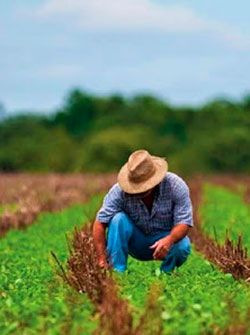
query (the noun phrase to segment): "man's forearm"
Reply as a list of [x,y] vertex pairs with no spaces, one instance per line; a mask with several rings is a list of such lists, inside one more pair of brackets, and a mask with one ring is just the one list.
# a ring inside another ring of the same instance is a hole
[[99,258],[106,258],[106,235],[105,237],[106,226],[107,225],[103,224],[97,220],[96,220],[93,225],[93,234],[94,244]]
[[172,228],[170,235],[173,242],[174,243],[178,242],[180,240],[186,236],[189,231],[190,228],[191,227],[186,224],[184,224],[180,223]]

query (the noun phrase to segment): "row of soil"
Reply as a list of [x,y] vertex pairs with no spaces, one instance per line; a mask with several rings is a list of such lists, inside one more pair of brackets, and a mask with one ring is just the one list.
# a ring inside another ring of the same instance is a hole
[[45,175],[19,174],[0,174],[0,236],[5,234],[10,229],[15,228],[24,228],[34,222],[39,213],[46,211],[51,212],[61,210],[73,204],[82,203],[86,202],[92,195],[105,191],[111,186],[114,181],[114,175],[105,175],[105,179],[102,175],[89,175],[85,174],[73,175],[67,175],[49,174]]

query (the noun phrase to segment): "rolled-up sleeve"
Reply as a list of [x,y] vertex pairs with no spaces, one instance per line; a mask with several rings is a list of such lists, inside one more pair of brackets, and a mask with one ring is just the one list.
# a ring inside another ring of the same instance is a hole
[[186,183],[185,183],[181,178],[173,191],[174,205],[174,225],[176,225],[181,223],[186,224],[190,226],[193,226],[193,213],[192,202],[191,202],[189,189]]
[[101,223],[108,224],[109,222],[115,214],[121,211],[122,211],[123,205],[123,196],[122,191],[119,185],[115,184],[109,191],[104,198],[102,206],[98,212],[96,216],[96,220],[100,221]]

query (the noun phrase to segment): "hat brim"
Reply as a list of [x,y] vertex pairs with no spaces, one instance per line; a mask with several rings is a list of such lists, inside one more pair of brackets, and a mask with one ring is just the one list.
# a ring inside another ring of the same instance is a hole
[[131,182],[128,177],[128,168],[127,163],[123,165],[118,174],[118,178],[117,179],[118,183],[124,192],[128,193],[133,194],[145,192],[152,188],[161,182],[162,180],[165,176],[168,170],[168,165],[167,161],[163,158],[154,156],[151,156],[153,160],[156,169],[154,174],[148,179],[145,181],[138,183]]

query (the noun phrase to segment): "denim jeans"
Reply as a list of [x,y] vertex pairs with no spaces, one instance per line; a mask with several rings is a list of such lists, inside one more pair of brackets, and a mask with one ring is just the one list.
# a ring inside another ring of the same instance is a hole
[[[154,249],[148,248],[158,240],[170,234],[170,231],[162,231],[155,235],[146,235],[138,228],[135,225],[128,215],[124,212],[119,212],[111,219],[108,226],[107,241],[107,251],[110,263],[115,270],[121,272],[125,271],[127,267],[127,259],[129,255],[139,260],[145,261],[148,260],[153,260]],[[186,236],[171,247],[161,264],[161,270],[165,272],[171,272],[174,268],[182,265],[186,260],[190,253],[191,247],[189,238]]]

